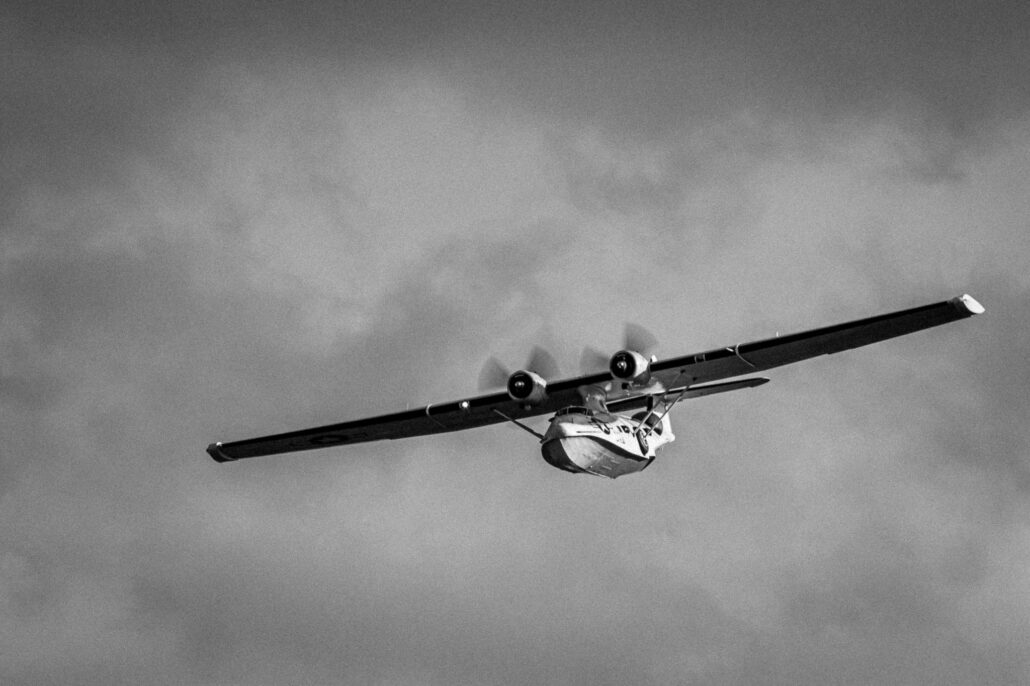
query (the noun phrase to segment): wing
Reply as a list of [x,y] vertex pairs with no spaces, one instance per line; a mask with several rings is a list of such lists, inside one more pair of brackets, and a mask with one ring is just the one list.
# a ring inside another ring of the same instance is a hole
[[218,463],[245,458],[387,439],[395,439],[455,431],[490,425],[506,421],[553,413],[564,407],[581,404],[582,400],[576,385],[549,386],[546,399],[537,406],[525,406],[513,400],[504,392],[426,406],[402,412],[285,433],[231,442],[214,443],[208,446],[207,451]]
[[[548,388],[548,395],[544,403],[536,406],[526,406],[510,399],[506,392],[428,406],[398,413],[232,442],[211,443],[206,450],[215,461],[224,462],[254,457],[387,439],[395,439],[456,431],[552,413],[564,408],[584,403],[579,388],[587,381],[606,381],[607,375],[569,380]],[[713,393],[759,385],[769,380],[760,378],[690,388],[672,388],[668,395],[675,395],[685,390],[684,398],[699,397]],[[612,400],[608,406],[615,411],[626,411],[645,406],[649,394],[636,391]]]
[[970,296],[964,295],[947,301],[799,333],[731,346],[656,362],[651,365],[652,377],[657,383],[643,388],[615,389],[607,372],[548,383],[544,400],[537,405],[527,406],[513,400],[503,392],[427,406],[402,412],[290,432],[231,442],[220,442],[209,445],[206,451],[218,462],[340,445],[451,432],[553,413],[565,407],[583,404],[584,390],[600,387],[607,389],[610,409],[622,411],[644,406],[648,396],[660,393],[672,395],[685,391],[683,398],[699,397],[713,393],[764,384],[765,379],[749,379],[717,384],[713,382],[870,344],[982,313],[984,308]]
[[831,354],[900,336],[983,313],[984,309],[972,296],[964,295],[946,301],[793,334],[725,347],[692,355],[660,361],[652,364],[652,374],[668,386],[675,384],[690,385],[709,382],[765,370],[822,355]]

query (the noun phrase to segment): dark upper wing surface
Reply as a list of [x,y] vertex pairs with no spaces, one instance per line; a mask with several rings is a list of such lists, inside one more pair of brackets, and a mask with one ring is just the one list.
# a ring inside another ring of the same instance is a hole
[[[552,413],[569,406],[583,404],[580,388],[607,384],[612,380],[606,372],[549,383],[545,400],[534,407],[522,405],[503,392],[422,407],[386,415],[238,441],[213,443],[206,450],[216,461],[223,462],[252,457],[387,439],[394,439],[461,430]],[[946,301],[812,330],[655,362],[651,366],[652,378],[674,393],[697,384],[705,384],[870,344],[982,313],[984,308],[970,296],[964,295]],[[662,389],[650,385],[646,388],[614,389],[609,393],[610,405],[616,411],[642,406],[646,396]],[[753,386],[764,381],[752,379],[728,384],[713,384],[688,391],[684,397],[697,397],[721,390]]]
[[213,443],[206,450],[216,461],[223,462],[245,458],[387,439],[395,439],[455,431],[500,423],[510,418],[519,419],[551,413],[570,405],[581,404],[582,400],[577,390],[579,384],[564,382],[548,387],[548,395],[543,403],[530,407],[522,406],[503,392],[444,403],[434,404],[402,412],[279,434],[237,441]]
[[982,313],[984,308],[968,294],[945,301],[793,334],[730,346],[692,355],[660,361],[652,365],[653,375],[657,376],[667,385],[704,383],[769,369],[826,354],[831,354],[908,334]]

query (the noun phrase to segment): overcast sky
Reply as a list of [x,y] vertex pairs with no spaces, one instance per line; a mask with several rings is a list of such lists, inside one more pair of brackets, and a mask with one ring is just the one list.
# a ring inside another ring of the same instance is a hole
[[[5,2],[0,17],[0,676],[2,684],[368,684],[398,686],[582,684],[1013,684],[1030,682],[1030,326],[1030,6],[1025,2],[790,2],[148,3]],[[573,374],[583,345],[614,351],[625,321],[641,322],[661,339],[660,356],[684,354],[954,297],[966,291],[981,300],[988,314],[876,346],[776,370],[763,388],[686,402],[673,415],[678,439],[648,471],[611,482],[549,468],[533,440],[513,426],[217,465],[204,452],[205,445],[473,395],[481,365],[492,354],[516,368],[540,342]]]

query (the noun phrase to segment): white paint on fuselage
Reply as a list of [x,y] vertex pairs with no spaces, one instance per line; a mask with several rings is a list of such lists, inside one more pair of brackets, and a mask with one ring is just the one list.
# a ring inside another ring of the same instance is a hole
[[639,421],[620,415],[598,415],[587,411],[555,415],[542,441],[542,452],[545,460],[551,465],[570,472],[584,472],[611,478],[643,470],[654,459],[658,450],[675,439],[667,417],[663,418],[659,430],[648,432],[643,443],[638,435]]

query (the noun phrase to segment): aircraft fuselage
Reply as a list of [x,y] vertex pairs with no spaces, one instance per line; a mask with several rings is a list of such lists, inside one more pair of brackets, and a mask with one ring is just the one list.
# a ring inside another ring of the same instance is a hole
[[554,416],[543,438],[541,448],[544,459],[551,465],[563,470],[578,473],[587,473],[612,478],[643,470],[653,461],[658,450],[675,439],[667,416],[651,431],[640,431],[640,420],[616,414],[600,415],[588,412],[572,412]]

